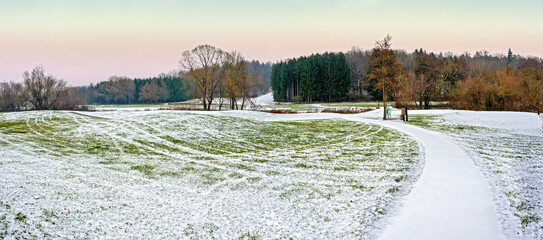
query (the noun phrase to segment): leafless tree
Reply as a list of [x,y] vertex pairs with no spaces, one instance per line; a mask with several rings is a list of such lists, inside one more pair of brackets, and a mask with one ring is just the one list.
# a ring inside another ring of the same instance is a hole
[[114,98],[115,96],[114,83],[111,81],[108,81],[100,83],[95,93],[96,95],[96,97],[100,97],[103,98],[106,103],[110,103]]
[[182,57],[179,63],[181,70],[185,72],[188,80],[194,83],[198,89],[199,97],[203,104],[204,109],[209,110],[214,99],[215,94],[224,77],[223,65],[229,59],[229,54],[220,49],[210,45],[200,45],[190,51],[183,52]]
[[243,87],[244,83],[247,79],[247,75],[245,59],[243,58],[239,52],[233,51],[229,56],[228,62],[224,65],[225,77],[225,81],[223,84],[226,93],[230,101],[230,109],[239,109],[238,104],[238,99],[243,97]]
[[243,81],[241,87],[242,99],[241,111],[246,106],[254,106],[253,97],[257,95],[258,92],[260,87],[264,84],[265,84],[265,79],[261,76],[260,72],[256,70],[250,69],[252,67],[248,67],[246,70],[247,72],[245,80]]
[[108,79],[112,82],[112,85],[113,89],[112,90],[114,94],[114,100],[117,102],[121,102],[127,104],[132,103],[134,99],[133,100],[135,93],[135,86],[134,81],[124,76],[118,77],[120,76],[113,76]]
[[159,101],[167,99],[169,95],[169,91],[163,82],[162,83],[160,87],[155,81],[150,81],[152,82],[148,82],[143,86],[141,87],[139,96],[139,100],[151,103],[158,103]]
[[40,110],[59,109],[64,101],[63,97],[67,96],[67,92],[66,81],[59,79],[57,79],[51,75],[46,75],[44,68],[40,66],[35,67],[30,74],[27,70],[23,75],[24,81],[24,90],[22,91],[24,100],[29,102],[34,109]]
[[126,104],[132,103],[134,100],[135,92],[136,88],[133,80],[129,79],[128,77],[122,76],[111,76],[107,81],[100,83],[96,93],[98,97],[102,97],[107,103],[112,102]]
[[22,84],[13,82],[4,82],[0,84],[0,111],[13,111],[18,110],[24,106],[24,101],[21,94],[23,89]]
[[371,56],[371,51],[364,51],[357,47],[352,47],[345,55],[347,63],[349,66],[352,84],[350,85],[354,92],[361,92],[365,83],[364,81],[365,73],[369,63],[369,56]]

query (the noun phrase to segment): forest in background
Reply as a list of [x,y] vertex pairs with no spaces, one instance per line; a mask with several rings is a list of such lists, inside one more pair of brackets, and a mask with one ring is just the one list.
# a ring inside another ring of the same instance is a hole
[[297,102],[326,101],[335,101],[344,99],[348,91],[351,84],[351,78],[345,55],[342,53],[326,53],[322,54],[314,54],[308,57],[302,57],[279,62],[272,67],[271,84],[275,101],[293,101]]
[[[246,103],[251,104],[251,98],[268,92],[272,88],[275,101],[300,102],[327,101],[369,101],[382,100],[395,101],[398,106],[422,109],[430,108],[432,102],[440,102],[449,107],[459,109],[513,111],[543,111],[543,58],[515,55],[510,48],[507,55],[492,55],[485,51],[479,51],[472,55],[468,53],[457,55],[451,53],[437,54],[420,49],[410,52],[403,50],[394,50],[388,45],[384,48],[378,44],[371,50],[365,50],[355,47],[345,53],[331,53],[317,54],[281,61],[276,64],[245,60],[238,51],[227,52],[209,45],[201,45],[189,51],[185,51],[180,61],[180,70],[150,78],[134,78],[112,76],[108,80],[82,87],[69,87],[64,80],[46,74],[42,65],[23,75],[23,82],[0,82],[0,111],[12,111],[36,109],[73,109],[78,106],[88,104],[130,104],[176,102],[197,98],[207,110],[211,104],[228,105],[232,109],[243,109]],[[206,54],[215,58],[209,58],[210,62],[198,62]]]
[[[173,71],[167,74],[160,74],[159,76],[151,78],[136,78],[132,79],[125,77],[112,76],[108,80],[82,87],[78,87],[78,92],[81,99],[88,104],[131,104],[154,103],[179,102],[189,100],[197,97],[197,87],[186,79],[186,72],[181,72]],[[254,94],[260,94],[268,92],[270,88],[270,78],[272,65],[270,62],[264,63],[254,60],[250,61],[244,61],[249,73],[253,74],[257,74],[264,80],[263,85],[259,85]]]
[[[515,55],[510,48],[507,55],[493,55],[485,51],[478,51],[473,55],[466,53],[459,55],[428,52],[422,49],[417,49],[413,52],[389,49],[393,55],[392,61],[399,66],[390,76],[392,81],[387,84],[387,99],[411,108],[426,109],[430,108],[432,102],[447,102],[450,107],[460,109],[483,110],[530,111],[543,111],[543,58],[527,57]],[[326,70],[334,68],[334,61],[321,61],[321,64],[310,64],[319,54],[282,61],[274,65],[271,78],[275,101],[374,101],[383,99],[383,90],[377,78],[372,76],[371,72],[383,64],[372,65],[372,60],[381,57],[376,55],[378,47],[365,51],[356,47],[345,53],[324,53],[327,54],[344,55],[350,76],[344,76],[328,86],[336,86],[334,98],[319,97],[327,87],[326,82],[335,78],[326,74]],[[348,78],[351,84],[345,89],[342,85]],[[319,89],[316,94],[307,90],[308,89]],[[312,86],[305,83],[315,83],[317,87]],[[305,74],[310,72],[315,74]]]

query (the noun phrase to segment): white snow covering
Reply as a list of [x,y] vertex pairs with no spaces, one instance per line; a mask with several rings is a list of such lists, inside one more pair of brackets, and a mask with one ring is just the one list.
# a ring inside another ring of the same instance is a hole
[[464,151],[443,136],[429,132],[420,128],[393,121],[383,122],[371,121],[411,135],[423,145],[425,150],[425,167],[421,177],[405,200],[399,214],[392,219],[379,239],[505,239],[500,227],[497,214],[488,183],[481,173],[475,166],[472,161]]
[[273,99],[273,93],[271,92],[264,95],[258,97],[254,99],[256,105],[270,105],[274,102]]
[[[288,238],[303,239],[356,239],[370,237],[377,227],[375,223],[389,213],[401,196],[406,195],[418,177],[422,165],[417,142],[408,137],[375,125],[335,119],[328,115],[277,115],[244,111],[214,112],[152,111],[119,111],[78,113],[44,111],[0,114],[0,122],[12,126],[0,128],[0,149],[2,153],[0,164],[0,223],[0,234],[7,239],[36,237],[69,238],[174,238],[229,239],[259,237],[266,239]],[[328,118],[315,125],[306,120],[314,118]]]
[[438,111],[431,110],[429,111],[410,111],[410,116],[415,120],[424,119],[426,128],[434,130],[453,139],[455,143],[467,153],[489,182],[498,213],[499,220],[505,235],[510,239],[543,239],[543,122],[541,117],[533,113],[511,112]]
[[[543,119],[535,114],[512,112],[482,112],[447,110],[410,111],[411,125],[392,119],[383,122],[382,109],[352,116],[330,113],[276,114],[249,111],[193,112],[167,111],[132,111],[86,112],[79,115],[63,112],[29,112],[0,114],[0,123],[13,122],[17,124],[0,134],[0,236],[13,240],[15,236],[63,238],[212,238],[224,239],[260,237],[267,239],[293,238],[300,239],[543,239]],[[360,122],[354,127],[361,131],[354,134],[338,133],[304,134],[289,137],[281,128],[297,129],[305,127],[284,123],[315,120],[324,119],[325,123],[345,124],[337,119]],[[297,137],[309,147],[279,145],[290,137]],[[257,98],[256,103],[260,105],[270,104],[273,100],[271,93]],[[258,128],[274,137],[266,139],[248,134]],[[322,138],[332,138],[326,146],[308,144]],[[419,156],[412,146],[420,146],[425,161],[415,161]],[[72,146],[55,146],[57,139],[67,139]],[[391,151],[390,155],[376,155],[374,151],[384,152]],[[343,156],[347,152],[355,152],[357,157]],[[392,116],[397,120],[400,110],[394,110]],[[87,151],[96,151],[101,154],[88,155]],[[228,127],[215,121],[228,121]],[[366,153],[372,153],[368,159],[361,156]],[[365,161],[352,161],[359,157]],[[303,164],[304,168],[294,167]]]

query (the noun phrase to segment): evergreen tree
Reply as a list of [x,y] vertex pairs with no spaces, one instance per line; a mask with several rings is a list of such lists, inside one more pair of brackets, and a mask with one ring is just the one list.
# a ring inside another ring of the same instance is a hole
[[323,54],[314,54],[308,57],[302,57],[288,60],[284,62],[277,63],[272,67],[271,82],[274,98],[277,101],[290,101],[299,100],[311,102],[316,100],[335,101],[346,98],[351,82],[351,76],[345,55],[342,53],[327,53]]
[[513,54],[511,50],[511,48],[509,48],[508,53],[507,59],[508,65],[511,65],[513,61]]

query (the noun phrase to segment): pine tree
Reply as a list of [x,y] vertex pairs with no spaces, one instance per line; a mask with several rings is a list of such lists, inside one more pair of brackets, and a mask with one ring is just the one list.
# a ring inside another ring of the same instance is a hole
[[511,48],[509,48],[508,53],[507,60],[509,65],[511,65],[513,60],[513,52],[512,54]]

